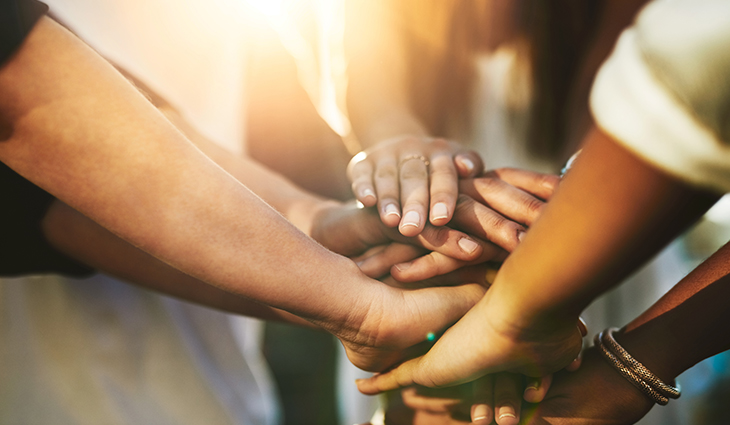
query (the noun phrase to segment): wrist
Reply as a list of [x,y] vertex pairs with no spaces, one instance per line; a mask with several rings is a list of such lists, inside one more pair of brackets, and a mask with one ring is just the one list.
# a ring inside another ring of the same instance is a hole
[[292,202],[284,213],[285,218],[291,222],[296,227],[308,236],[321,243],[321,236],[318,240],[318,235],[322,235],[318,220],[326,210],[334,208],[340,208],[344,204],[335,200],[320,198],[313,196],[308,196]]
[[485,309],[494,319],[493,327],[516,338],[527,340],[539,339],[545,335],[559,330],[576,328],[579,318],[579,312],[568,311],[567,309],[545,308],[534,302],[534,298],[528,295],[523,296],[507,286],[515,286],[499,279],[499,273],[497,279],[484,297]]
[[676,377],[686,369],[683,365],[681,350],[682,343],[676,340],[670,333],[660,329],[652,329],[640,327],[629,331],[622,329],[614,334],[615,340],[634,358],[663,381],[669,383],[674,381]]
[[364,149],[374,146],[383,141],[401,136],[430,137],[429,133],[423,125],[410,112],[398,109],[388,109],[363,129],[363,131],[358,132],[360,141]]

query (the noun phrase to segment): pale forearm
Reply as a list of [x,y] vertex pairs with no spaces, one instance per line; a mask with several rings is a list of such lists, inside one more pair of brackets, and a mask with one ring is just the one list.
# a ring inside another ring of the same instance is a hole
[[718,198],[690,188],[639,160],[598,131],[592,133],[579,159],[563,181],[540,218],[501,269],[493,288],[493,298],[504,311],[514,313],[525,327],[548,318],[574,322],[581,310],[602,292],[619,282],[702,214]]
[[56,200],[50,207],[41,224],[44,236],[53,247],[71,257],[106,274],[117,277],[127,282],[168,295],[231,313],[268,320],[283,321],[299,325],[313,327],[311,323],[289,313],[258,303],[211,286],[168,265],[121,239],[91,220],[61,202]]
[[282,176],[244,155],[236,155],[214,143],[202,135],[170,107],[162,106],[160,110],[195,146],[222,168],[280,213],[305,234],[312,236],[312,226],[314,218],[321,208],[338,203],[335,201],[326,199],[300,188]]
[[[12,134],[0,146],[0,159],[25,177],[134,245],[194,277],[224,289],[299,314],[312,320],[341,319],[357,297],[369,300],[367,281],[349,260],[332,254],[301,233],[247,189],[198,151],[109,65],[58,25],[44,17],[31,33],[21,50],[0,70],[0,111]],[[349,280],[347,291],[329,290],[343,279]]]

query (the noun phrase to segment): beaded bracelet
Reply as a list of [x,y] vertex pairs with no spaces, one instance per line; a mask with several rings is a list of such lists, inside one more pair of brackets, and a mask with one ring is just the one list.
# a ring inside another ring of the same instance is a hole
[[596,346],[605,359],[625,378],[649,398],[656,403],[662,405],[666,405],[670,398],[675,399],[679,397],[681,393],[679,386],[675,387],[664,382],[634,358],[617,342],[613,336],[613,332],[618,329],[610,328],[596,335],[594,341]]

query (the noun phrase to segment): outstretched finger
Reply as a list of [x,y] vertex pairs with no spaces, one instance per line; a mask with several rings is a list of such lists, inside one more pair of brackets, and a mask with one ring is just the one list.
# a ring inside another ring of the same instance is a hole
[[480,178],[460,181],[460,192],[487,206],[499,214],[515,222],[529,226],[539,217],[546,203],[533,195],[500,179],[492,177],[480,177]]
[[472,198],[466,195],[460,195],[457,203],[456,210],[451,226],[457,228],[477,237],[491,242],[499,246],[509,252],[513,251],[521,241],[526,231],[525,227],[518,223],[509,219],[490,208],[476,201]]
[[446,224],[451,220],[454,210],[459,191],[457,171],[451,154],[449,150],[448,141],[437,139],[432,142],[431,146],[437,149],[431,156],[429,169],[430,177],[430,222],[436,226],[441,226]]
[[387,391],[410,386],[414,384],[413,375],[415,371],[419,368],[419,364],[424,357],[418,357],[402,363],[395,368],[385,373],[376,374],[369,378],[356,380],[357,387],[360,392],[367,395],[375,395]]
[[559,175],[541,173],[513,168],[499,168],[486,173],[485,176],[494,176],[512,185],[536,196],[548,201],[561,181]]
[[426,222],[429,202],[429,177],[428,168],[430,164],[429,159],[418,153],[409,153],[405,152],[401,157],[399,165],[400,196],[402,207],[402,216],[399,227],[400,232],[406,236],[415,236],[421,232]]
[[373,206],[377,203],[377,198],[373,181],[373,165],[363,151],[352,159],[348,165],[347,173],[352,185],[352,190],[357,200],[367,207]]
[[411,245],[396,243],[391,243],[390,245],[375,247],[358,257],[353,259],[364,274],[372,278],[376,279],[387,275],[393,266],[402,262],[407,262],[417,258],[428,252],[423,248]]
[[401,219],[400,196],[399,176],[396,158],[394,155],[382,155],[375,162],[374,178],[373,178],[378,199],[378,211],[383,223],[390,227],[394,227],[398,225]]
[[453,273],[472,273],[473,269],[466,267],[472,265],[481,264],[484,271],[477,280],[460,280],[462,281],[484,283],[484,276],[489,265],[484,262],[501,262],[506,258],[507,252],[496,246],[490,244],[490,248],[484,250],[484,257],[470,262],[467,262],[450,257],[437,252],[432,252],[409,261],[395,264],[390,270],[391,275],[398,280],[402,282],[414,282],[421,281],[433,278],[437,276],[443,277]]

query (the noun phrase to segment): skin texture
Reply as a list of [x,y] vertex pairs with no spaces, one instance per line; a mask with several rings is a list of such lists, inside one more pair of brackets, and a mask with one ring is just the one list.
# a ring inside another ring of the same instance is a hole
[[[665,382],[670,382],[680,374],[700,361],[730,348],[730,319],[726,302],[730,293],[730,248],[727,244],[676,285],[654,305],[626,326],[616,337],[617,341],[634,357]],[[653,407],[652,402],[613,369],[592,347],[586,351],[584,363],[580,370],[572,374],[558,374],[544,402],[537,406],[530,414],[529,424],[608,424],[623,425],[635,423]]]
[[[0,159],[15,171],[125,241],[187,275],[218,288],[294,314],[339,336],[356,364],[364,369],[381,370],[401,357],[401,351],[420,342],[428,332],[447,326],[463,314],[479,297],[483,290],[479,285],[415,290],[406,292],[367,278],[352,261],[329,251],[305,235],[197,149],[178,130],[105,61],[67,31],[46,17],[41,19],[18,51],[0,70],[0,120],[3,138],[0,144]],[[401,325],[414,319],[421,323],[409,337],[398,332]],[[437,315],[422,316],[419,311],[439,311]],[[385,311],[398,311],[399,315],[385,317]]]
[[499,371],[511,371],[533,376],[545,375],[568,365],[580,351],[581,337],[575,326],[579,313],[589,302],[622,279],[698,218],[715,202],[718,196],[689,187],[636,158],[603,133],[594,130],[588,140],[580,157],[566,176],[539,220],[532,227],[526,238],[505,262],[486,296],[456,324],[447,331],[425,356],[408,361],[391,371],[357,383],[364,393],[375,393],[416,383],[432,387],[452,385]]
[[[47,236],[57,247],[87,262],[144,285],[231,311],[249,310],[266,317],[294,319],[292,314],[336,335],[343,342],[352,362],[363,369],[380,371],[406,358],[408,348],[421,344],[429,332],[437,332],[458,320],[485,292],[479,283],[430,288],[407,289],[369,279],[352,261],[325,248],[355,256],[392,239],[370,210],[356,210],[302,193],[292,185],[245,160],[235,160],[177,123],[199,146],[194,146],[173,124],[175,116],[161,114],[112,67],[71,34],[48,18],[41,19],[18,52],[0,69],[0,121],[1,125],[0,160],[59,199],[44,223]],[[473,239],[464,249],[465,234],[451,229],[426,227],[416,241],[416,246],[439,250],[467,262],[481,257],[486,246]],[[100,252],[83,251],[83,241],[70,237],[69,228],[99,239]],[[243,300],[223,300],[227,292],[272,308],[257,309]],[[248,183],[280,212],[276,211],[240,183]],[[102,258],[99,253],[120,254],[117,259]],[[155,272],[158,280],[140,275]],[[309,238],[292,223],[321,242]],[[203,289],[202,283],[215,287]]]

